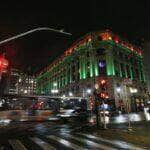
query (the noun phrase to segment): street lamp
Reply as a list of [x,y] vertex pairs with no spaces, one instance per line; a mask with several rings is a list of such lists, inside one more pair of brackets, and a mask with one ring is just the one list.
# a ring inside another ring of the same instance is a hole
[[69,36],[73,34],[69,33],[68,33],[61,30],[57,30],[52,28],[46,27],[40,27],[24,32],[11,37],[4,40],[0,41],[0,45],[2,45],[3,44],[11,41],[19,38],[30,34],[34,32],[43,31],[49,31],[58,33],[66,35],[70,35]]
[[[4,40],[0,41],[0,45],[2,45],[3,44],[14,40],[25,36],[35,32],[42,31],[49,31],[58,33],[70,36],[73,34],[66,32],[65,32],[62,30],[57,30],[52,28],[46,27],[40,27],[24,32],[11,37]],[[0,81],[1,79],[2,73],[2,69],[0,67]],[[0,64],[1,66],[1,61]]]
[[55,87],[57,87],[57,83],[56,82],[52,85]]
[[117,93],[120,93],[121,91],[121,87],[117,87],[116,89]]
[[91,94],[91,89],[87,89],[86,93],[87,91],[87,94]]
[[69,92],[69,96],[73,96],[73,93],[71,92]]

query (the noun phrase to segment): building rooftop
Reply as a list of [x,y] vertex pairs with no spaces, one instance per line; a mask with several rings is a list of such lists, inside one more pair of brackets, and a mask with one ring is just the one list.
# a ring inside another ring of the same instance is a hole
[[98,36],[101,41],[110,41],[114,43],[115,44],[119,45],[124,48],[128,48],[127,49],[141,57],[142,57],[143,53],[143,50],[141,48],[134,45],[128,42],[127,39],[124,39],[122,38],[118,35],[113,33],[113,32],[109,30],[105,30],[103,31],[98,31],[89,33],[75,41],[63,54],[51,63],[41,71],[37,74],[41,74],[45,72],[51,68],[52,68],[57,64],[63,61],[65,57],[69,56],[70,55],[75,51],[77,50],[79,46],[84,46],[88,43],[92,43],[93,42],[94,44],[93,40],[92,40],[95,35]]

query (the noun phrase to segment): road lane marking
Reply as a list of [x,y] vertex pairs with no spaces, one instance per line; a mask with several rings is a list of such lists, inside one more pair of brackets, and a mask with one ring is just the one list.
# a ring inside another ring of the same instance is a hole
[[19,140],[15,139],[11,140],[8,140],[9,144],[11,145],[14,150],[27,150],[27,149]]
[[68,147],[74,150],[85,150],[85,148],[83,148],[73,143],[62,138],[58,137],[54,135],[50,135],[46,137],[48,137],[48,138],[56,141],[66,146],[67,147]]
[[76,134],[81,135],[82,135],[88,138],[93,139],[99,140],[103,142],[106,142],[112,144],[121,148],[133,150],[143,150],[143,148],[138,147],[131,144],[125,143],[127,142],[113,140],[113,141],[99,137],[89,134],[79,133]]
[[116,150],[116,149],[106,145],[97,143],[89,140],[87,139],[82,138],[80,137],[76,137],[72,135],[68,134],[62,134],[67,136],[65,137],[68,137],[80,142],[84,143],[92,147],[104,149],[102,150]]
[[44,150],[55,150],[57,149],[46,142],[37,137],[32,137],[34,138],[29,138],[38,145]]

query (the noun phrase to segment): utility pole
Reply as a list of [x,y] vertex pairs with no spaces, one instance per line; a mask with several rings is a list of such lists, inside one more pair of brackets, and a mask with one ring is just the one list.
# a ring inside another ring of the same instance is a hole
[[[95,109],[96,119],[96,124],[98,129],[100,125],[100,120],[99,116],[100,118],[98,103],[98,92],[99,86],[100,85],[96,84],[96,79],[95,70],[94,68],[93,79],[94,86],[93,89],[94,87],[93,93]],[[95,38],[95,33],[91,32],[91,49],[93,52],[94,54],[94,50]]]
[[98,96],[98,92],[99,86],[98,84],[95,84],[95,89],[93,95],[94,95],[95,107],[96,119],[97,129],[100,125],[100,117],[98,103],[98,98],[99,100]]

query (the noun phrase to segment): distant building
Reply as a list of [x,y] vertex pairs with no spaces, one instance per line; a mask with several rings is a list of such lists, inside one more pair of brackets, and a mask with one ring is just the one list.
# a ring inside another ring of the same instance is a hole
[[149,102],[150,104],[150,68],[146,66],[144,67],[145,75],[146,83],[148,96]]
[[36,85],[35,78],[32,76],[30,76],[21,72],[20,70],[16,69],[11,69],[9,75],[7,83],[7,87],[5,91],[5,94],[13,94],[28,95],[35,94]]
[[10,71],[8,72],[7,87],[6,86],[5,94],[18,94],[18,88],[17,84],[20,76],[20,71],[17,69],[10,69]]
[[59,95],[74,96],[78,96],[87,97],[93,93],[95,84],[98,88],[100,98],[105,100],[112,107],[110,108],[126,109],[129,104],[129,109],[133,111],[141,111],[146,103],[147,93],[145,83],[145,78],[143,70],[143,51],[142,49],[131,44],[117,35],[107,30],[108,31],[96,32],[88,34],[81,38],[65,51],[66,52],[40,72],[37,76],[37,94],[45,94],[50,95],[58,93]]
[[35,77],[34,76],[30,76],[22,73],[21,74],[18,81],[17,85],[19,89],[18,90],[18,94],[22,95],[26,94],[24,95],[31,95],[35,94],[36,90],[36,84]]

